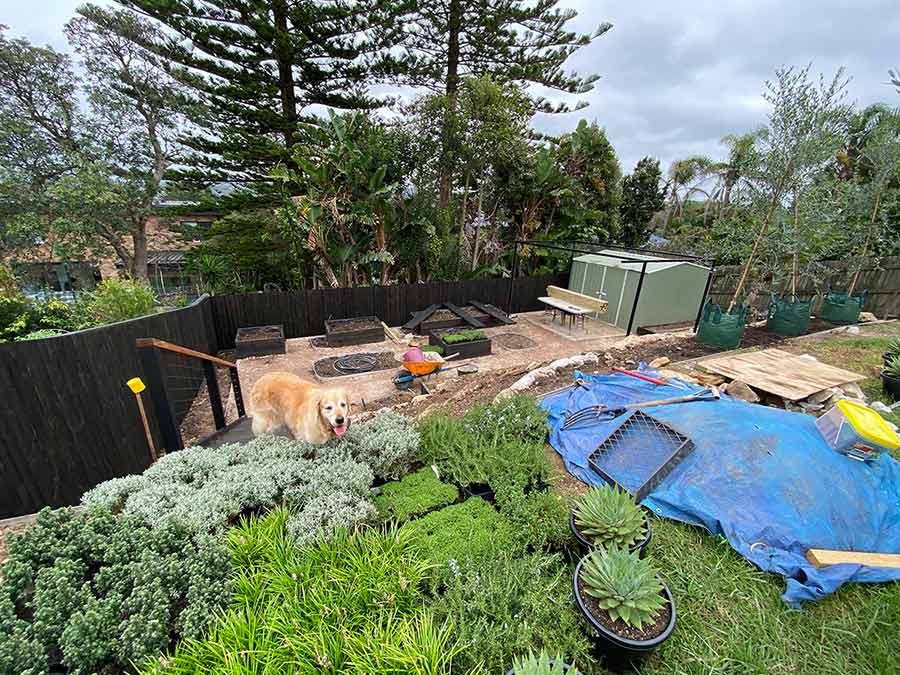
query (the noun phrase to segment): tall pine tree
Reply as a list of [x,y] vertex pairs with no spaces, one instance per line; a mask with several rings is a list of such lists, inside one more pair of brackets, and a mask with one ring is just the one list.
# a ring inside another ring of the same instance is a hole
[[195,130],[184,135],[183,143],[193,152],[189,162],[193,170],[181,172],[183,177],[193,177],[204,182],[225,181],[253,186],[256,192],[265,191],[271,169],[278,164],[291,161],[289,148],[302,137],[303,122],[310,120],[310,106],[325,106],[343,109],[365,109],[377,104],[365,89],[382,64],[381,48],[396,39],[385,0],[350,2],[343,0],[118,0],[121,4],[154,19],[164,26],[167,37],[143,45],[171,62],[174,75],[195,92]]
[[[610,29],[612,24],[602,22],[593,33],[583,34],[566,29],[566,24],[578,14],[574,9],[558,9],[558,0],[433,0],[417,4],[405,21],[406,26],[404,44],[408,58],[402,64],[401,79],[409,84],[427,87],[446,96],[447,113],[444,126],[442,169],[440,191],[442,204],[449,202],[455,164],[453,153],[454,141],[451,121],[455,111],[461,77],[488,75],[497,82],[512,82],[524,86],[532,84],[567,93],[585,93],[591,90],[599,75],[582,76],[563,70],[564,63],[573,53]],[[554,105],[539,95],[532,98],[536,111],[565,112],[572,108],[562,103]],[[587,105],[579,101],[575,109]]]

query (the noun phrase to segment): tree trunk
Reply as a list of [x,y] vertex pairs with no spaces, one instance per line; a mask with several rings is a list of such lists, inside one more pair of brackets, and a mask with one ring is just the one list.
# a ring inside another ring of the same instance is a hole
[[483,224],[484,220],[482,212],[482,203],[483,189],[481,185],[479,187],[477,201],[477,216],[479,220],[476,224],[472,258],[471,263],[471,270],[474,271],[477,267],[477,261],[479,253],[480,235],[481,225]]
[[768,211],[765,216],[763,222],[752,249],[745,264],[737,287],[727,309],[726,313],[730,314],[738,300],[747,280],[752,263],[767,232],[772,215],[778,203],[781,192],[780,186],[772,198]]
[[278,82],[284,126],[282,131],[286,148],[290,148],[294,142],[294,135],[297,119],[297,106],[294,80],[292,67],[293,57],[287,18],[287,4],[285,0],[274,0],[272,4],[275,37],[273,45],[273,56],[277,64],[278,74]]
[[848,295],[852,295],[858,282],[864,260],[868,253],[874,233],[874,226],[880,206],[881,196],[881,189],[876,195],[875,204],[870,218],[869,229],[860,257],[859,263],[847,291]]
[[441,208],[446,208],[449,203],[452,190],[452,179],[453,171],[449,161],[449,155],[451,151],[451,129],[452,119],[455,114],[459,81],[460,35],[462,24],[462,13],[461,0],[450,0],[447,43],[447,69],[445,79],[446,111],[442,133],[442,153],[439,200]]
[[146,232],[146,221],[142,220],[140,223],[135,224],[135,228],[132,233],[133,249],[130,271],[133,279],[148,280],[148,246]]
[[467,172],[465,181],[464,190],[461,203],[458,240],[459,252],[459,260],[462,260],[463,250],[463,245],[466,240],[465,228],[467,212],[467,204],[470,181],[470,174]]

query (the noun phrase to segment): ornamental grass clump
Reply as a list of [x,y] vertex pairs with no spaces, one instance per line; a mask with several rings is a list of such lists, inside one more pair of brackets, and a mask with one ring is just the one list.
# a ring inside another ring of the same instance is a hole
[[99,511],[77,514],[67,508],[54,511],[43,509],[33,526],[10,538],[8,558],[0,582],[0,673],[35,673],[59,672],[111,674],[133,672],[130,664],[160,655],[181,639],[200,638],[232,598],[230,553],[224,546],[205,538],[201,542],[175,523],[152,529],[138,518]]
[[513,670],[514,675],[562,675],[567,672],[564,666],[564,662],[559,658],[551,658],[546,652],[542,652],[536,655],[532,653],[527,657],[519,661],[514,665]]
[[639,555],[613,545],[606,549],[596,549],[583,559],[580,574],[585,593],[595,599],[599,607],[607,612],[613,621],[620,620],[629,626],[639,629],[652,620],[667,602],[662,594],[663,586],[657,571],[649,561],[640,559]]
[[574,515],[576,526],[580,532],[591,539],[596,546],[603,547],[614,545],[628,549],[645,536],[645,518],[641,509],[627,492],[618,488],[600,487],[591,490],[581,498],[575,508]]

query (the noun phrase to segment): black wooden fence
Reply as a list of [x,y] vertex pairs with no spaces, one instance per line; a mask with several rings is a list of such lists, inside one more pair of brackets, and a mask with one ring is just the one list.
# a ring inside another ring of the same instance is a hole
[[302,337],[323,334],[325,320],[375,315],[390,326],[401,325],[409,320],[411,313],[439,303],[450,302],[461,305],[472,299],[495,305],[506,311],[512,283],[512,303],[510,312],[535,311],[543,307],[537,298],[546,294],[547,285],[567,286],[569,275],[550,275],[510,279],[484,279],[460,282],[311,290],[288,293],[268,293],[216,296],[212,298],[215,329],[219,347],[223,349],[233,347],[237,328],[249,326],[283,324],[286,338]]
[[[189,307],[51,338],[0,345],[0,518],[33,512],[46,505],[58,506],[78,503],[83,492],[106,479],[143,471],[149,464],[149,451],[134,396],[125,386],[126,380],[143,374],[135,342],[138,337],[157,337],[207,353],[216,351],[210,298],[204,296]],[[158,448],[163,446],[152,414],[151,429]]]
[[[412,312],[446,301],[462,304],[473,298],[506,309],[511,292],[511,312],[538,310],[547,285],[567,285],[566,276],[490,279],[438,284],[315,290],[293,293],[203,297],[189,307],[52,338],[0,345],[0,518],[34,512],[45,506],[77,504],[84,491],[107,479],[143,471],[149,465],[149,452],[135,399],[124,383],[137,375],[147,380],[135,345],[137,338],[156,338],[210,354],[233,346],[237,327],[283,323],[288,338],[322,334],[325,319],[375,315],[390,325],[404,324]],[[156,448],[165,447],[154,415],[149,415]],[[198,389],[204,373],[200,367],[195,376]]]

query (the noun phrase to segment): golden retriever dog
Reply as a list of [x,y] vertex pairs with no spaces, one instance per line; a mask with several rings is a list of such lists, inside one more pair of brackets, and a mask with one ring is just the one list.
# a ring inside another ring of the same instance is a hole
[[262,376],[254,385],[251,392],[250,403],[252,418],[252,431],[255,436],[271,433],[285,425],[295,439],[318,445],[345,434],[350,423],[350,400],[346,390],[339,388],[324,388],[306,381],[289,372],[272,372]]

